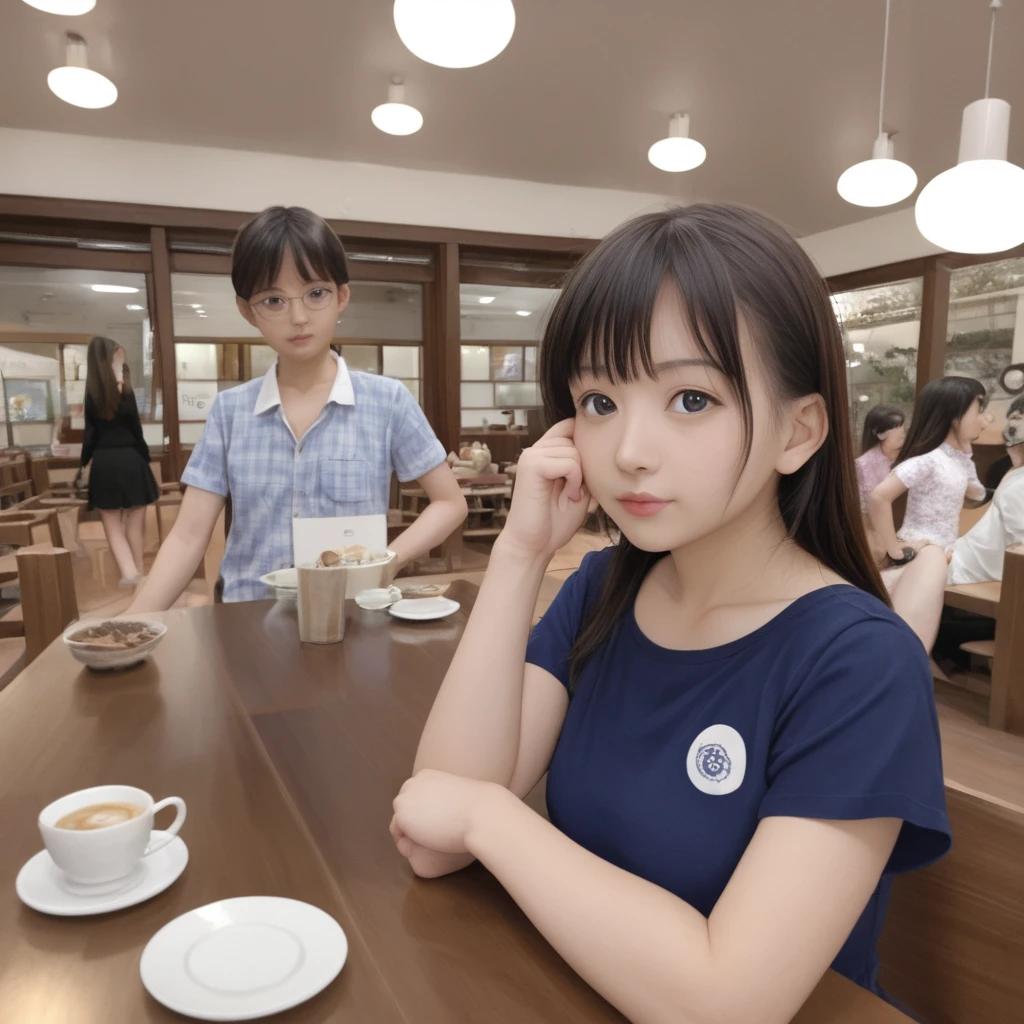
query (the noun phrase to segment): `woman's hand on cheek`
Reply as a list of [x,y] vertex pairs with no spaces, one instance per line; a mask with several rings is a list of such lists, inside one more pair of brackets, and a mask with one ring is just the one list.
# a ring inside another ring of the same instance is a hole
[[509,514],[500,538],[502,544],[549,557],[569,540],[582,525],[591,503],[591,497],[584,482],[580,454],[574,443],[575,419],[566,419],[555,425],[534,445],[523,452],[518,464],[514,494]]
[[425,768],[404,784],[393,805],[394,817],[391,830],[400,852],[411,860],[418,847],[441,854],[469,856],[465,842],[474,824],[476,814],[488,799],[505,791],[501,786]]

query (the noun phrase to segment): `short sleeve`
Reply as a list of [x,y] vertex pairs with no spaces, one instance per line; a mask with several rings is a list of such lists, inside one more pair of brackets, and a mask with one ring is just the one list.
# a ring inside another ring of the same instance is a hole
[[229,493],[226,432],[224,428],[222,396],[218,396],[213,403],[202,434],[192,453],[181,477],[181,483],[192,486],[226,497]]
[[932,473],[932,466],[930,460],[925,456],[918,456],[894,466],[892,471],[908,489],[919,486],[927,481]]
[[399,480],[404,483],[422,477],[445,461],[446,453],[419,405],[405,386],[398,384],[391,412],[391,461]]
[[981,482],[978,475],[976,465],[972,459],[970,465],[970,474],[966,494],[969,499],[973,501],[982,501],[988,495],[985,487]]
[[533,629],[527,645],[526,662],[544,669],[556,678],[568,689],[570,685],[570,653],[583,625],[586,613],[599,594],[605,572],[613,549],[607,548],[599,552],[590,552],[584,557],[578,570],[565,581],[549,608]]
[[766,771],[767,790],[759,807],[759,817],[786,816],[841,820],[854,820],[883,817],[903,819],[903,825],[886,870],[891,873],[912,870],[938,860],[951,847],[950,828],[946,812],[940,738],[931,677],[923,647],[903,623],[880,619],[863,620],[847,628],[826,650],[821,659],[780,710]]

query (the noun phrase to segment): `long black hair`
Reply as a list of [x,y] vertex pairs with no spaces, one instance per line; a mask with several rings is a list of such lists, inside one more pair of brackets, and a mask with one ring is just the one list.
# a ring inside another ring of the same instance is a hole
[[904,424],[905,418],[903,411],[896,406],[880,404],[871,408],[865,418],[861,446],[861,454],[865,453],[880,443],[880,435],[894,429]]
[[959,376],[948,376],[928,382],[916,399],[910,428],[903,446],[894,464],[898,464],[936,449],[945,441],[951,430],[965,415],[975,400],[980,398],[984,406],[987,392],[983,384],[976,379]]
[[87,353],[87,368],[86,391],[101,419],[112,420],[116,414],[122,397],[132,394],[129,368],[126,361],[122,368],[122,378],[120,390],[113,369],[113,359],[120,346],[115,340],[97,335],[90,340]]
[[[540,352],[540,377],[547,412],[551,423],[576,415],[570,387],[585,364],[605,366],[613,382],[634,380],[643,374],[654,376],[650,345],[652,315],[661,287],[667,282],[678,290],[690,330],[703,356],[731,383],[739,402],[745,433],[745,462],[750,453],[753,430],[751,400],[740,348],[739,316],[753,333],[772,393],[781,401],[816,394],[823,398],[830,426],[824,443],[799,471],[780,478],[777,506],[790,537],[835,573],[888,604],[889,600],[871,556],[861,518],[848,413],[845,361],[841,334],[825,284],[808,256],[783,228],[761,214],[729,205],[699,204],[636,217],[609,235],[570,274],[547,324]],[[586,660],[606,641],[651,568],[665,554],[637,549],[623,536],[619,541],[599,599],[577,638],[570,657],[573,686]]]

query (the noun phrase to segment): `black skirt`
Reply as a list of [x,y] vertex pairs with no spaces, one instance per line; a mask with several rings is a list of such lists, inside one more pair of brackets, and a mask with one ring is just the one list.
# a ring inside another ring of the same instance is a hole
[[93,454],[89,485],[89,509],[115,510],[128,509],[153,504],[159,498],[159,489],[149,465],[134,447],[98,448]]

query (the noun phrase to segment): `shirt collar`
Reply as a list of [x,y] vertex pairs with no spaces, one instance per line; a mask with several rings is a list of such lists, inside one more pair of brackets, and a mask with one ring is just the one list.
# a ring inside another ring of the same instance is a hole
[[[342,405],[355,405],[354,394],[350,375],[344,360],[332,351],[331,355],[335,359],[337,366],[336,378],[326,402]],[[264,377],[254,409],[254,415],[258,415],[280,406],[281,401],[277,377],[277,357]]]

